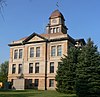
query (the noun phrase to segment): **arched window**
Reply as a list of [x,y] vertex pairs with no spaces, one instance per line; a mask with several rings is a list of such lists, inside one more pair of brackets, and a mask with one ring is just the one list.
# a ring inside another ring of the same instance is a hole
[[14,59],[17,59],[18,55],[18,50],[15,50],[14,53]]
[[53,33],[56,33],[56,28],[53,28]]
[[51,33],[53,33],[53,29],[51,27],[50,32]]
[[60,32],[60,28],[58,27],[56,28],[57,32]]
[[16,72],[16,64],[13,64],[12,67],[12,74]]

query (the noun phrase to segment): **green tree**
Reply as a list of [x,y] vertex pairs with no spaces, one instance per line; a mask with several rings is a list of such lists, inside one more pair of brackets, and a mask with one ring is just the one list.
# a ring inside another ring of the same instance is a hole
[[78,57],[78,62],[76,72],[77,79],[76,80],[76,93],[78,96],[79,97],[100,97],[100,55],[98,51],[97,52],[97,47],[94,45],[93,40],[92,42],[90,38],[89,38],[86,45],[82,48],[81,52]]
[[0,82],[4,82],[2,83],[7,82],[8,70],[8,61],[6,61],[0,65]]
[[57,91],[67,93],[72,93],[74,90],[74,88],[76,76],[75,72],[76,68],[77,60],[78,52],[79,50],[74,47],[73,47],[69,49],[68,56],[66,56],[63,58],[61,58],[61,63],[58,67],[56,78],[57,84]]

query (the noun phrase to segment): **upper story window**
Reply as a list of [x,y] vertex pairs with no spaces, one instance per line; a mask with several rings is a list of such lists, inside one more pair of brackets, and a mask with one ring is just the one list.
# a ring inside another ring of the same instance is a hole
[[51,62],[50,65],[50,73],[54,73],[54,62]]
[[14,50],[14,59],[17,59],[18,55],[18,50]]
[[22,57],[22,55],[23,49],[19,49],[19,59],[23,58]]
[[36,57],[40,57],[40,47],[36,47]]
[[35,73],[39,73],[39,63],[35,63]]
[[22,64],[19,64],[18,72],[19,74],[22,73]]
[[50,32],[51,33],[53,33],[53,29],[51,27]]
[[23,49],[17,49],[15,50],[14,51],[14,59],[19,59],[17,58],[22,59],[23,53]]
[[54,28],[50,28],[50,33],[55,33],[60,32],[60,27],[56,27]]
[[12,67],[12,73],[13,75],[16,71],[16,64],[13,64]]
[[56,52],[56,48],[57,47],[53,46],[51,48],[51,56],[55,56]]
[[57,32],[60,32],[60,28],[58,27],[56,28]]
[[34,47],[33,47],[31,48],[30,49],[30,57],[34,57]]
[[59,45],[57,47],[57,56],[62,56],[62,47],[63,46]]
[[53,28],[53,33],[56,33],[56,28]]
[[29,63],[29,73],[33,73],[33,63]]

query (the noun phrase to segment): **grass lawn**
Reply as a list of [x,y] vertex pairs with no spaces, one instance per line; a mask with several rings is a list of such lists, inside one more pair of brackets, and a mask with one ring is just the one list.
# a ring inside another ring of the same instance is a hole
[[70,94],[72,95],[67,94],[59,93],[55,91],[42,91],[32,90],[18,91],[13,91],[9,90],[11,91],[0,91],[0,97],[76,97],[76,95],[74,94]]

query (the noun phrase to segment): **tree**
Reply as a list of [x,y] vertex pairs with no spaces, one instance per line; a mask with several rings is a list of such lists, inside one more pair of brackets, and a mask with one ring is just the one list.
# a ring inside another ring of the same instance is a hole
[[89,38],[86,45],[83,47],[78,57],[78,62],[76,72],[77,79],[76,80],[76,93],[78,96],[79,97],[100,97],[100,55],[98,51],[97,52],[97,47],[94,45],[93,40],[92,42],[90,38]]
[[0,82],[4,82],[2,83],[7,82],[8,70],[8,61],[6,61],[0,65]]
[[74,91],[75,82],[76,74],[75,73],[77,61],[78,52],[79,50],[77,48],[73,47],[69,49],[68,56],[66,56],[60,60],[63,61],[61,63],[58,67],[56,78],[57,84],[57,91],[66,93],[70,93]]

